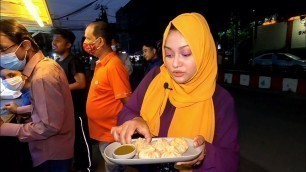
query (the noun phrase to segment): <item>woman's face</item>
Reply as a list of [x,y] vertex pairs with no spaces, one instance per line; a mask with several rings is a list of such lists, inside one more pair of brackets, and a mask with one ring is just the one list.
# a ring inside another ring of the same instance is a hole
[[170,30],[167,38],[166,39],[164,48],[165,54],[165,64],[171,76],[175,81],[176,83],[181,84],[186,83],[193,77],[197,70],[195,60],[190,48],[186,41],[180,32],[176,30]]
[[143,58],[144,57],[146,61],[150,61],[153,60],[153,59],[156,55],[156,49],[152,48],[153,47],[148,47],[144,45],[143,46],[142,50],[143,54]]

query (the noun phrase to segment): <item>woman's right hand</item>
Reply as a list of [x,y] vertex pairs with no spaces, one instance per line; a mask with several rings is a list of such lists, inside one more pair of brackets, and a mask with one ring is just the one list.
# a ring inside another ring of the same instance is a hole
[[151,142],[152,138],[149,128],[146,122],[141,117],[137,117],[133,119],[128,121],[119,126],[114,127],[111,129],[111,133],[114,137],[116,141],[120,142],[122,144],[127,144],[131,143],[132,137],[133,134],[137,133],[143,135],[148,143]]

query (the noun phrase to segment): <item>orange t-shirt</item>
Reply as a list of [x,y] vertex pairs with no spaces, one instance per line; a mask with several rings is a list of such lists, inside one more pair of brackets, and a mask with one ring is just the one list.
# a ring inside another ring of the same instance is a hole
[[123,104],[120,99],[123,98],[130,97],[131,93],[131,89],[129,81],[129,76],[127,71],[124,65],[117,55],[113,52],[105,56],[102,60],[97,62],[93,78],[92,79],[88,95],[86,107],[86,111],[88,116],[88,121],[89,127],[90,137],[96,140],[106,142],[113,142],[114,139],[110,132],[111,128],[117,125],[117,115],[122,110]]

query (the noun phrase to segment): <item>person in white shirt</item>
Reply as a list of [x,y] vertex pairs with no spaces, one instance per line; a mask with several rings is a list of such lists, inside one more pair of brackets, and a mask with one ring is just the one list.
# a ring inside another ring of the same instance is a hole
[[121,48],[120,44],[117,42],[115,38],[113,38],[111,42],[111,46],[112,50],[116,52],[124,64],[130,76],[131,76],[131,75],[133,71],[133,67],[129,57],[127,53],[122,51]]

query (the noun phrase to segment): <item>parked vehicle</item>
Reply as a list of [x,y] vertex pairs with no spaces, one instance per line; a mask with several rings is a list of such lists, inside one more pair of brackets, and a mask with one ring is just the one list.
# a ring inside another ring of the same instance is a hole
[[299,74],[305,72],[306,72],[306,60],[302,58],[292,54],[288,53],[265,53],[254,58],[251,62],[251,64],[254,68],[259,69],[268,69],[272,71],[287,72],[297,73]]

